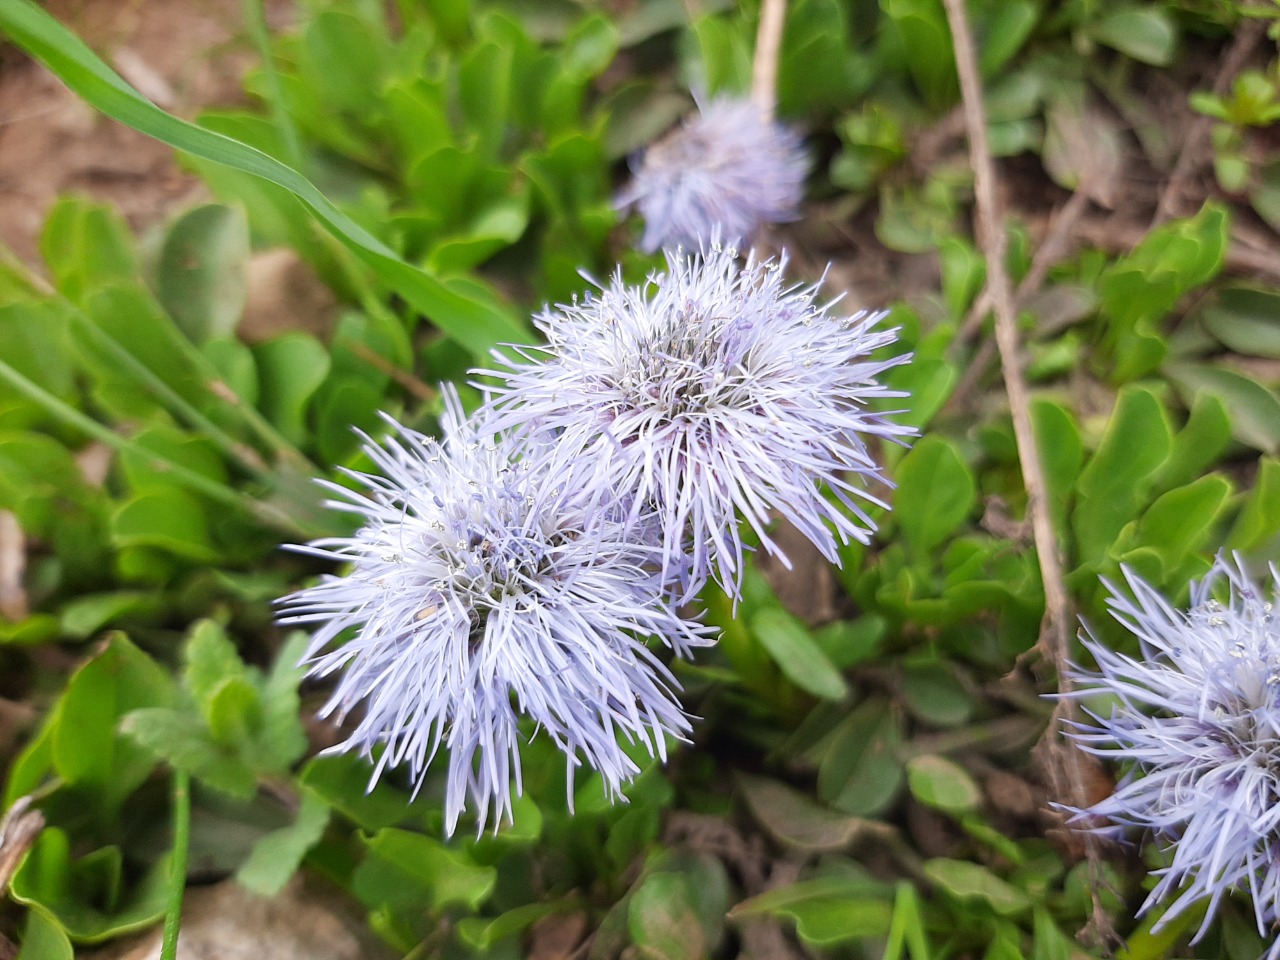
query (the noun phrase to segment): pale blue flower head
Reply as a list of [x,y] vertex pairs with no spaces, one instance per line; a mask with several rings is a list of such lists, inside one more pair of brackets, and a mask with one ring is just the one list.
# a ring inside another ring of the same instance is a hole
[[[1189,611],[1175,609],[1138,575],[1125,571],[1131,597],[1109,583],[1112,614],[1140,640],[1141,656],[1136,658],[1113,651],[1091,637],[1084,642],[1101,672],[1077,674],[1081,695],[1110,694],[1116,701],[1109,714],[1078,725],[1071,734],[1084,750],[1128,765],[1112,796],[1076,814],[1075,821],[1101,816],[1115,824],[1146,828],[1169,850],[1170,862],[1155,872],[1158,881],[1143,907],[1144,911],[1176,894],[1161,923],[1200,901],[1209,901],[1202,936],[1225,895],[1240,890],[1252,896],[1258,930],[1265,935],[1280,917],[1280,623],[1273,618],[1280,578],[1274,566],[1265,585],[1254,583],[1239,564],[1220,557],[1204,580],[1193,586]],[[1214,598],[1215,587],[1227,588],[1223,601]],[[1267,956],[1280,956],[1280,940]]]
[[364,447],[380,474],[349,473],[364,491],[328,485],[339,497],[329,505],[361,516],[364,525],[354,536],[319,540],[299,550],[350,564],[346,572],[283,599],[283,622],[316,624],[308,659],[311,676],[340,675],[325,713],[359,718],[348,740],[338,747],[378,756],[374,780],[388,767],[405,764],[417,786],[442,745],[448,752],[444,824],[451,835],[468,801],[474,803],[481,830],[492,812],[496,828],[512,811],[512,788],[521,792],[520,717],[523,713],[568,756],[569,777],[581,762],[599,771],[611,796],[639,771],[617,739],[642,743],[652,755],[665,757],[665,736],[682,738],[691,727],[674,693],[679,685],[645,641],[656,637],[681,655],[706,642],[706,628],[679,617],[661,571],[660,542],[620,512],[583,500],[537,446],[496,432],[482,419],[466,420],[455,395],[447,391],[441,442],[394,423],[395,436]]
[[798,134],[767,117],[747,99],[723,96],[699,105],[699,110],[665,138],[651,145],[634,166],[634,179],[616,198],[619,209],[637,208],[646,221],[641,247],[648,252],[682,245],[693,249],[717,235],[727,241],[746,241],[760,224],[794,220],[802,195],[809,163]]
[[875,527],[864,505],[881,504],[869,487],[885,485],[882,470],[867,442],[871,438],[900,438],[915,432],[867,409],[874,399],[899,396],[877,379],[908,356],[873,359],[870,354],[895,343],[897,330],[880,328],[885,313],[846,315],[818,298],[818,286],[791,285],[783,277],[784,262],[762,261],[717,246],[700,255],[667,254],[667,271],[652,274],[642,286],[626,286],[618,275],[597,293],[545,312],[535,321],[547,338],[545,347],[523,349],[519,358],[498,357],[509,369],[493,374],[506,380],[495,392],[502,422],[548,433],[562,457],[584,469],[581,483],[603,498],[630,497],[634,509],[653,508],[661,525],[667,559],[686,599],[711,575],[736,596],[741,587],[745,523],[770,553],[781,556],[767,529],[777,515],[793,523],[830,561],[838,561],[838,542],[867,541]]

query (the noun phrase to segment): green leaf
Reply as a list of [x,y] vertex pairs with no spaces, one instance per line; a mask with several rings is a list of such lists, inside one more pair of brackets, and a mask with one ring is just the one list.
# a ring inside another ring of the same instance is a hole
[[953,727],[962,725],[970,719],[975,707],[973,698],[956,677],[953,669],[942,663],[924,662],[906,665],[903,672],[902,691],[904,701],[913,714],[928,723],[942,727]]
[[47,215],[39,246],[58,290],[71,300],[80,302],[86,294],[102,285],[136,276],[137,267],[133,251],[133,237],[119,212],[113,208],[73,196],[60,199]]
[[176,709],[138,709],[127,715],[120,729],[143,748],[175,769],[184,770],[211,787],[238,799],[250,799],[256,788],[256,777],[247,764],[217,743],[199,718]]
[[287,189],[301,200],[329,231],[361,259],[387,284],[447,334],[482,359],[496,343],[525,340],[527,333],[506,310],[459,295],[428,274],[400,260],[391,250],[343,213],[298,172],[246,144],[179,120],[154,106],[105,65],[83,42],[30,0],[12,0],[0,6],[0,25],[10,40],[50,68],[75,93],[101,112],[182,151],[259,177]]
[[109,808],[117,805],[144,781],[154,766],[154,759],[116,731],[123,716],[141,707],[167,707],[176,695],[165,671],[121,634],[116,633],[95,657],[73,674],[56,709],[52,734],[53,762],[58,774],[70,784],[83,784],[100,790]]
[[352,753],[317,756],[309,761],[299,774],[299,783],[365,830],[372,833],[404,821],[410,813],[410,796],[381,781],[372,783],[372,768],[367,761]]
[[303,631],[294,631],[287,635],[285,642],[277,654],[275,663],[265,682],[259,684],[263,714],[261,727],[252,746],[250,758],[257,770],[267,773],[284,773],[307,752],[308,741],[302,720],[299,687],[306,669],[300,664],[311,639]]
[[1141,62],[1156,66],[1168,66],[1173,60],[1177,38],[1176,26],[1166,10],[1157,5],[1144,7],[1113,7],[1093,25],[1091,32],[1095,39]]
[[1065,406],[1042,397],[1035,397],[1031,403],[1032,424],[1040,459],[1045,476],[1046,494],[1051,514],[1060,533],[1065,530],[1068,504],[1084,459],[1083,441],[1074,417]]
[[58,827],[47,827],[38,837],[30,853],[13,878],[10,890],[14,899],[50,914],[72,940],[87,943],[96,943],[146,928],[163,916],[167,900],[168,859],[161,859],[130,889],[121,896],[123,858],[119,847],[103,847],[72,861],[70,838]]
[[17,956],[17,960],[74,960],[74,952],[71,944],[62,927],[46,909],[38,905],[33,905],[28,913],[21,941],[21,949]]
[[806,851],[829,852],[846,849],[866,827],[866,821],[858,817],[845,815],[820,805],[808,797],[776,781],[739,774],[737,779],[743,798],[756,820],[779,841]]
[[871,816],[885,809],[893,800],[904,780],[903,766],[896,754],[902,737],[900,721],[885,700],[871,699],[857,707],[837,728],[819,764],[818,797],[842,812],[858,816]]
[[1153,474],[1164,462],[1170,450],[1170,430],[1160,403],[1149,390],[1130,387],[1121,391],[1099,447],[1083,470],[1077,483],[1078,501],[1072,517],[1081,560],[1105,557],[1122,528],[1131,521],[1146,497]]
[[982,800],[981,791],[970,775],[958,765],[942,757],[934,755],[921,755],[910,759],[906,765],[908,787],[914,797],[922,804],[957,816],[977,810]]
[[296,820],[293,824],[268,834],[256,843],[249,857],[236,873],[236,880],[246,888],[264,897],[272,897],[280,892],[301,863],[304,856],[320,839],[329,821],[329,807],[316,795],[304,790]]
[[1006,0],[988,9],[988,15],[975,24],[976,41],[979,47],[979,65],[983,79],[994,78],[1000,70],[1021,48],[1036,25],[1040,13],[1038,5],[1028,0]]
[[59,623],[61,632],[64,636],[82,640],[87,639],[106,627],[131,615],[150,616],[160,609],[160,603],[157,597],[150,592],[128,591],[113,591],[105,593],[81,595],[63,605],[59,612]]
[[457,904],[475,911],[490,897],[498,877],[495,868],[476,864],[464,850],[452,849],[425,835],[386,827],[364,841],[369,855],[356,870],[350,888],[365,904],[420,911],[426,908],[439,908]]
[[203,710],[226,679],[244,679],[247,675],[247,671],[234,645],[217,622],[205,619],[198,622],[192,627],[184,649],[183,685]]
[[123,504],[111,517],[112,539],[118,547],[149,547],[158,548],[176,556],[196,562],[211,562],[219,556],[211,542],[207,520],[202,506],[196,497],[181,489],[170,487],[146,492]]
[[884,885],[865,877],[831,874],[801,881],[760,894],[736,905],[729,913],[729,920],[738,921],[758,916],[782,916],[795,920],[798,934],[808,943],[819,946],[862,937],[883,937],[889,930],[890,908],[884,897]]
[[1163,494],[1152,504],[1139,520],[1136,533],[1137,545],[1157,550],[1166,571],[1172,571],[1182,564],[1192,552],[1199,550],[1208,538],[1213,525],[1225,507],[1232,490],[1232,484],[1220,474],[1212,474]]
[[1229,413],[1233,438],[1267,454],[1280,453],[1280,400],[1274,392],[1255,380],[1225,368],[1205,364],[1169,363],[1164,371],[1190,405],[1200,393],[1208,393],[1218,398]]
[[815,899],[795,906],[786,912],[795,920],[797,934],[805,943],[821,946],[838,943],[852,939],[883,938],[889,930],[892,912],[889,903],[879,900],[829,900]]
[[1253,489],[1248,493],[1238,516],[1227,539],[1227,544],[1234,549],[1263,552],[1267,556],[1276,556],[1275,546],[1280,533],[1280,461],[1273,458],[1261,458]]
[[262,714],[258,691],[247,678],[232,676],[223,679],[215,685],[203,706],[204,718],[213,741],[221,747],[243,754],[245,749],[261,726]]
[[567,909],[562,903],[529,903],[508,910],[494,918],[482,917],[464,917],[458,924],[458,937],[472,949],[484,953],[502,941],[518,936],[541,919]]
[[213,338],[231,336],[239,320],[247,297],[247,267],[250,250],[247,220],[241,208],[210,204],[189,210],[171,226],[162,245],[156,270],[156,296],[185,335],[195,343],[202,344]]
[[963,902],[984,904],[1000,916],[1015,916],[1031,908],[1031,900],[1027,895],[1000,878],[986,868],[971,862],[936,857],[926,862],[923,867],[924,874],[935,886]]
[[948,106],[958,99],[959,89],[950,32],[942,3],[938,0],[882,0],[881,6],[909,54],[906,63],[913,80],[929,106],[936,109]]
[[329,373],[330,355],[315,338],[303,332],[292,332],[258,345],[254,349],[260,387],[260,409],[286,438],[295,443],[304,443],[308,436],[306,413],[309,401]]
[[704,931],[698,916],[690,906],[693,896],[688,880],[679,873],[662,872],[647,876],[632,896],[628,909],[628,927],[640,956],[657,960],[701,960],[706,950]]
[[922,558],[949,537],[965,520],[973,508],[976,495],[976,482],[971,471],[951,442],[937,435],[929,435],[918,441],[899,465],[896,476],[898,487],[894,495],[894,513],[908,547]]
[[1230,421],[1225,407],[1219,397],[1207,392],[1200,392],[1195,396],[1189,417],[1183,427],[1175,436],[1169,457],[1158,473],[1155,484],[1156,489],[1164,489],[1192,482],[1217,461],[1230,443]]
[[1280,359],[1280,293],[1261,288],[1232,285],[1218,290],[1216,302],[1202,311],[1201,320],[1206,329],[1229,349],[1244,355]]
[[769,653],[784,675],[803,690],[823,699],[840,700],[848,693],[848,686],[842,675],[810,634],[804,623],[780,607],[769,606],[757,611],[750,619],[750,628],[753,635]]

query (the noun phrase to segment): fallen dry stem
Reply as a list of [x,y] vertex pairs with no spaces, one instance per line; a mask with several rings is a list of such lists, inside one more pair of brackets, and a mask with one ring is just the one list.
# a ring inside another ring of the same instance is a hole
[[773,120],[775,112],[778,67],[786,10],[786,0],[763,0],[753,62],[751,100],[760,110],[766,120]]
[[[1013,288],[1005,268],[1007,239],[998,209],[995,169],[987,138],[987,124],[973,40],[962,0],[944,0],[955,54],[975,182],[976,234],[987,263],[987,283],[995,316],[995,338],[1001,361],[1031,522],[1045,594],[1046,610],[1036,648],[1056,669],[1062,694],[1072,689],[1068,666],[1071,632],[1069,602],[1046,495],[1047,488],[1031,421],[1028,388],[1021,368]],[[1076,710],[1073,698],[1060,697],[1042,744],[1046,752],[1046,770],[1053,793],[1073,807],[1089,806],[1079,752],[1061,744],[1062,722]],[[1111,925],[1100,908],[1097,882],[1090,884],[1094,893],[1093,932],[1101,938],[1112,938]],[[1100,857],[1091,838],[1085,836],[1086,850],[1095,878],[1100,876]]]

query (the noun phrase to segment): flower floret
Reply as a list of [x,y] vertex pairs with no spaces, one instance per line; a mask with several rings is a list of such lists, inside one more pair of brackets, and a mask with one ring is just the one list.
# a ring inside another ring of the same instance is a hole
[[691,726],[675,695],[679,684],[645,641],[656,637],[681,655],[706,642],[706,628],[682,618],[672,605],[661,569],[659,544],[645,541],[642,525],[577,495],[550,457],[531,442],[498,433],[482,420],[466,420],[455,394],[447,391],[442,443],[393,422],[394,437],[364,447],[381,474],[350,473],[364,490],[329,485],[339,498],[330,505],[357,514],[364,524],[353,536],[319,540],[299,550],[350,564],[345,575],[331,575],[282,601],[285,622],[317,624],[307,659],[313,676],[341,674],[324,712],[343,718],[360,706],[363,712],[342,748],[373,756],[381,748],[374,774],[404,763],[417,787],[442,745],[449,753],[445,792],[446,831],[452,833],[469,799],[476,807],[480,830],[492,813],[496,825],[512,815],[512,789],[521,792],[519,716],[526,715],[569,757],[570,768],[583,762],[600,772],[612,796],[639,771],[617,741],[619,735],[662,757],[667,736],[683,738]]

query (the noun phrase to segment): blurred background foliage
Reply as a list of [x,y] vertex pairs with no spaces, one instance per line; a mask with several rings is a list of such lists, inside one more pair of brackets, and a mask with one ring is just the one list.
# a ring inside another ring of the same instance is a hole
[[[195,778],[190,884],[234,880],[262,897],[278,894],[298,871],[354,904],[389,955],[425,957],[968,957],[1053,960],[1101,952],[1077,937],[1096,893],[1134,959],[1195,955],[1250,960],[1264,948],[1242,903],[1193,948],[1194,915],[1155,933],[1133,916],[1158,849],[1112,846],[1098,878],[1048,805],[1046,772],[1031,752],[1048,724],[1054,678],[1035,650],[1044,603],[1005,395],[989,343],[983,257],[969,226],[972,186],[950,36],[940,0],[790,0],[778,77],[778,115],[804,131],[814,163],[804,217],[762,239],[789,254],[795,279],[818,278],[853,308],[888,306],[915,361],[890,373],[922,438],[909,449],[880,450],[898,484],[874,544],[844,548],[838,572],[799,551],[794,573],[760,562],[734,618],[723,595],[704,598],[722,643],[677,669],[697,731],[665,767],[651,763],[616,807],[589,775],[567,792],[562,758],[544,739],[529,743],[516,822],[492,835],[443,842],[439,775],[414,798],[394,771],[370,791],[364,761],[318,753],[341,733],[312,718],[324,690],[299,678],[300,636],[273,627],[271,602],[321,570],[278,546],[340,529],[309,478],[365,466],[353,427],[377,433],[380,410],[429,431],[439,410],[435,383],[460,381],[495,342],[533,336],[526,317],[615,269],[636,280],[659,262],[632,249],[638,231],[610,206],[630,155],[691,109],[690,91],[746,91],[759,10],[753,0],[300,0],[286,29],[267,34],[260,7],[248,2],[242,36],[260,52],[240,105],[204,111],[195,120],[217,143],[177,126],[166,137],[207,186],[205,200],[135,234],[112,206],[68,195],[47,213],[36,264],[8,254],[0,264],[0,491],[7,576],[0,636],[6,805],[30,794],[48,822],[12,881],[0,928],[28,960],[55,960],[154,925],[165,912],[170,768]],[[1178,602],[1221,547],[1264,562],[1280,553],[1280,179],[1275,4],[1226,0],[974,0],[970,4],[1006,206],[1035,425],[1073,603],[1100,637],[1132,643],[1106,616],[1099,582],[1126,564]],[[302,263],[313,314],[242,326],[253,270],[283,253]],[[94,103],[92,54],[41,24],[39,8],[11,3],[0,26],[28,51],[51,37],[60,76]],[[316,185],[333,214],[281,174],[267,181],[245,171],[247,145]]]

